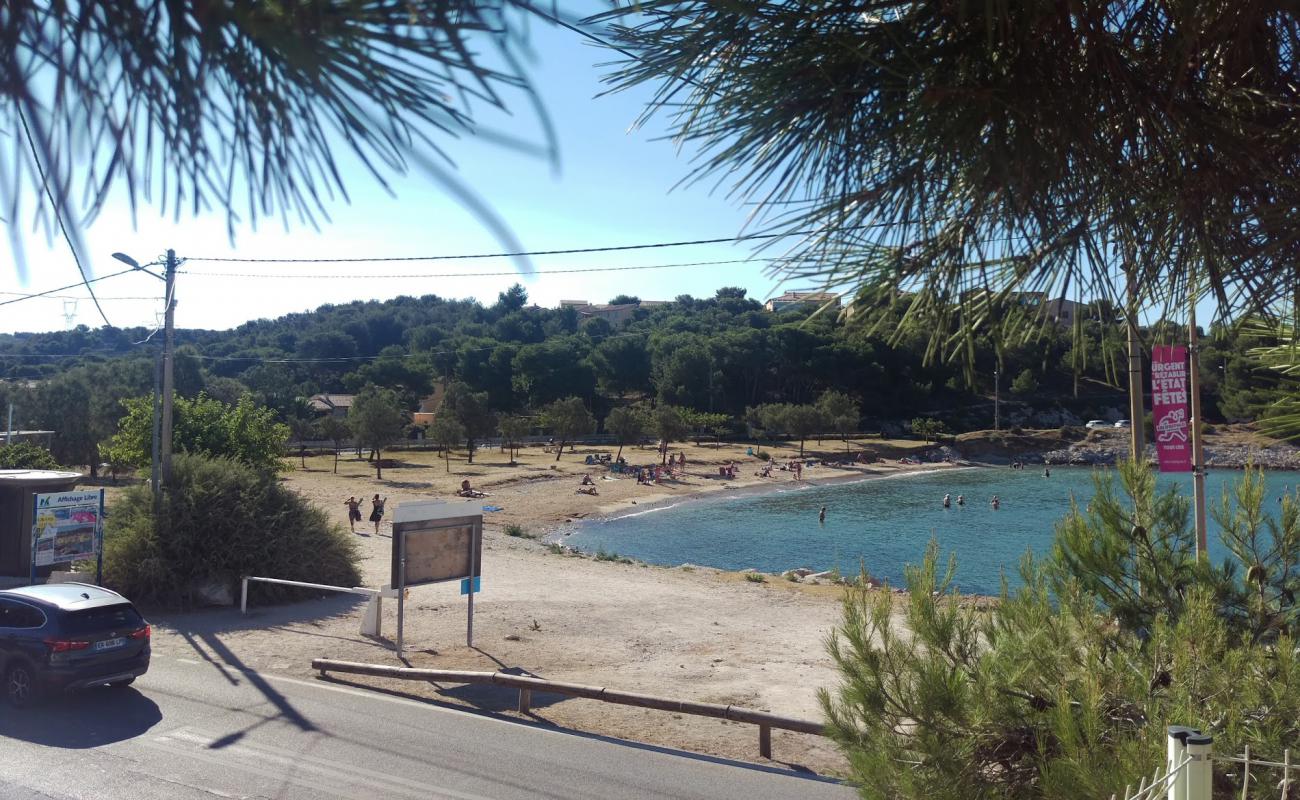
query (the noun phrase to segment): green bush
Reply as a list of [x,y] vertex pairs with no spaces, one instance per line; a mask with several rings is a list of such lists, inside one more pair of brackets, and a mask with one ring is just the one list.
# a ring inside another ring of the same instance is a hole
[[53,470],[62,468],[48,450],[24,441],[0,447],[0,469],[27,470]]
[[[1109,796],[1163,765],[1165,725],[1186,724],[1213,734],[1218,752],[1237,753],[1244,747],[1275,755],[1293,745],[1300,705],[1300,652],[1295,648],[1300,616],[1295,600],[1300,583],[1293,566],[1300,560],[1300,507],[1286,497],[1277,522],[1263,514],[1264,483],[1254,469],[1213,509],[1230,555],[1220,567],[1197,562],[1191,551],[1187,502],[1172,492],[1156,492],[1154,475],[1147,465],[1126,463],[1118,470],[1121,491],[1110,477],[1100,478],[1089,511],[1075,507],[1058,527],[1055,553],[1043,565],[1026,556],[1019,569],[1024,585],[987,612],[965,604],[952,587],[955,562],[942,569],[935,543],[919,566],[907,566],[908,600],[899,605],[889,593],[850,589],[844,604],[844,619],[828,643],[842,680],[837,690],[818,693],[831,734],[847,757],[863,797],[925,800],[1082,800]],[[1224,773],[1218,773],[1215,797],[1239,792]]]
[[[229,458],[215,458],[178,454],[173,463],[173,475],[163,500],[159,524],[154,523],[151,494],[146,486],[132,487],[113,504],[107,519],[104,560],[105,583],[141,603],[182,607],[194,604],[196,585],[215,581],[237,591],[241,576],[253,575],[352,587],[360,581],[355,543],[322,511],[282,484],[273,475]],[[249,593],[264,602],[303,597],[303,591],[279,586],[252,584]]]
[[[173,447],[175,451],[212,457],[230,457],[261,469],[276,471],[287,468],[282,459],[284,445],[289,436],[289,427],[276,422],[273,410],[255,404],[250,396],[245,395],[233,406],[201,394],[193,400],[177,396],[174,403]],[[118,423],[118,431],[100,448],[106,459],[115,464],[142,467],[151,464],[153,400],[150,396],[122,400],[127,413]]]

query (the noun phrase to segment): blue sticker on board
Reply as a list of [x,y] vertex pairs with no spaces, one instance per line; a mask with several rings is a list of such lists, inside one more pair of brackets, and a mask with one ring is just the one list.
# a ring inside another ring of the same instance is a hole
[[[461,580],[460,586],[462,595],[468,595],[471,591],[470,584],[471,578],[466,578]],[[475,593],[481,592],[481,576],[472,577],[473,587],[472,591]]]

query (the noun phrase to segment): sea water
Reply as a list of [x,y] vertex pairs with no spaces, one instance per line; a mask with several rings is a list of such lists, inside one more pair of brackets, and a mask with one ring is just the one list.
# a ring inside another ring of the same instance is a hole
[[[919,562],[932,538],[946,559],[949,552],[957,557],[956,583],[966,593],[997,594],[1003,573],[1013,587],[1018,584],[1017,567],[1027,549],[1039,556],[1049,553],[1056,525],[1068,512],[1072,496],[1083,508],[1095,493],[1092,468],[1055,468],[1044,478],[1042,465],[1019,470],[1001,467],[960,468],[866,479],[850,483],[811,485],[782,481],[766,492],[737,491],[646,509],[635,509],[621,516],[581,523],[559,534],[564,543],[591,553],[601,549],[657,565],[695,564],[731,570],[750,568],[773,573],[799,567],[856,574],[861,564],[873,578],[902,586],[904,565]],[[1300,487],[1300,472],[1266,472],[1268,487],[1266,510],[1276,514],[1280,494]],[[1217,505],[1223,488],[1241,477],[1241,471],[1215,469],[1206,478],[1209,505]],[[1190,499],[1191,475],[1160,475],[1160,486],[1175,485]],[[1225,555],[1212,517],[1209,522],[1210,556],[1217,561]],[[943,494],[951,495],[952,507],[942,507]],[[821,507],[828,509],[824,524],[817,519]],[[1000,497],[1000,509],[990,506],[994,494]],[[965,496],[966,506],[957,507],[957,495]]]

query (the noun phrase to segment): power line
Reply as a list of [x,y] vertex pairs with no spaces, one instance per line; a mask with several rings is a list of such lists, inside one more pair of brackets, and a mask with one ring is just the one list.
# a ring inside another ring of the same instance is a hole
[[[38,298],[64,300],[88,300],[90,297],[80,295],[34,294],[10,291],[0,291],[0,295],[15,297],[22,299]],[[162,301],[162,296],[113,296],[97,295],[99,301]],[[80,287],[83,284],[75,284]]]
[[[181,270],[186,274],[194,276],[215,277],[306,279],[342,279],[355,280],[359,278],[370,279],[431,278],[446,278],[520,276],[519,271],[478,272],[418,274],[407,273],[399,274],[285,274],[208,272],[187,270]],[[750,263],[762,263],[757,258],[705,261],[663,264],[538,270],[531,274],[544,275],[652,270],[704,266]]]
[[[766,240],[827,233],[813,230],[781,233],[752,234],[730,237],[624,245],[492,253],[387,257],[326,258],[246,258],[224,257],[189,257],[186,261],[217,263],[365,263],[479,259],[524,257],[654,249],[747,241]],[[854,228],[878,227],[874,225],[862,225]]]
[[[15,299],[0,301],[0,306],[8,305],[19,302],[48,296],[84,285],[135,272],[133,268],[93,278],[42,292],[24,295]],[[112,327],[106,318],[105,323]]]
[[81,276],[82,282],[106,326],[113,327],[90,286],[91,281],[87,279],[87,274],[80,260],[78,252],[71,239],[64,224],[59,204],[55,199],[49,186],[49,181],[39,155],[33,138],[29,129],[25,114],[20,102],[17,107],[20,120],[28,143],[31,150],[35,166],[41,178],[43,190],[51,205],[56,221]]

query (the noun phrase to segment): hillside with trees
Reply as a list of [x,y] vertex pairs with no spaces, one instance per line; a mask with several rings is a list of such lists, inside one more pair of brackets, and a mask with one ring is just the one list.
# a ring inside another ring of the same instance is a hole
[[[1035,336],[1017,342],[998,341],[995,334],[977,335],[969,344],[973,359],[946,358],[929,350],[929,331],[908,329],[897,307],[858,307],[853,315],[815,312],[812,306],[771,313],[739,288],[721,288],[711,298],[678,297],[672,302],[635,308],[630,319],[616,325],[573,308],[550,309],[529,305],[526,291],[517,284],[490,304],[428,296],[323,306],[313,312],[249,322],[229,331],[178,330],[177,393],[185,397],[206,396],[233,405],[246,393],[287,424],[313,417],[304,400],[319,392],[359,394],[372,385],[408,412],[438,384],[462,427],[460,447],[498,433],[498,420],[524,417],[542,423],[557,402],[579,398],[601,432],[612,431],[607,419],[614,408],[670,406],[686,414],[673,437],[843,435],[853,431],[906,430],[913,418],[941,419],[950,432],[992,427],[995,371],[1004,424],[1049,427],[1123,408],[1124,340],[1117,312],[1106,304],[1079,306],[1073,327],[1045,319]],[[121,401],[152,392],[157,341],[137,345],[145,331],[79,328],[68,331],[0,336],[0,407],[13,400],[19,426],[58,430],[53,453],[61,463],[90,464],[127,411]],[[1245,353],[1258,342],[1214,327],[1202,351],[1202,375],[1208,420],[1255,419],[1283,392],[1285,378],[1258,370]],[[1148,341],[1177,341],[1181,328],[1161,322],[1144,332]],[[649,435],[664,425],[647,416],[642,426]]]

